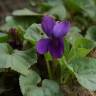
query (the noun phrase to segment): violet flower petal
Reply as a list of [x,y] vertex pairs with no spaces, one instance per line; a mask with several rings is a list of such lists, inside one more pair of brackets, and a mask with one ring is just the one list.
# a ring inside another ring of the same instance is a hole
[[64,36],[69,32],[70,28],[70,22],[66,21],[62,22],[57,22],[55,26],[54,27],[53,31],[54,37],[55,37],[59,38]]
[[47,39],[41,39],[37,42],[36,47],[37,51],[39,54],[43,54],[47,52],[48,50],[48,45],[50,41],[50,40],[46,38]]
[[44,16],[41,24],[43,31],[48,35],[46,36],[50,36],[48,37],[52,36],[52,31],[55,24],[55,21],[52,17],[48,16]]
[[59,39],[61,40],[52,41],[54,42],[51,41],[49,44],[49,45],[48,49],[51,54],[53,58],[61,58],[64,52],[64,44],[63,40]]

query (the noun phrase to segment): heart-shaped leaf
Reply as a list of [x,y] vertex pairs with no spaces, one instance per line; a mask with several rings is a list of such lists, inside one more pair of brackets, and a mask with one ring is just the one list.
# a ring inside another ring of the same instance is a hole
[[29,73],[29,70],[28,70],[32,64],[36,63],[37,59],[36,53],[34,49],[34,48],[28,50],[22,51],[15,50],[11,49],[9,45],[3,43],[1,44],[0,45],[0,53],[3,55],[0,55],[0,68],[11,68],[11,69],[16,71],[20,73],[25,75]]
[[76,77],[79,83],[84,87],[88,89],[93,91],[96,90],[96,59],[92,58],[88,58],[86,57],[84,58],[79,58],[75,59],[71,62],[71,66],[73,69]]
[[59,5],[52,8],[48,11],[48,14],[53,15],[59,17],[60,20],[64,20],[67,16],[68,14],[66,9],[61,3],[60,5],[58,4]]
[[22,9],[13,11],[12,15],[13,13],[13,16],[41,16],[41,14],[37,13],[34,12],[26,8]]
[[96,20],[96,6],[94,0],[66,0],[64,1],[67,5],[69,9],[70,8],[74,13],[74,11],[83,13],[85,15],[90,17],[91,19]]
[[[63,96],[62,92],[60,90],[59,86],[56,82],[52,80],[48,80],[46,79],[41,82],[41,78],[40,77],[36,72],[32,71],[29,72],[31,73],[26,76],[21,75],[19,80],[20,84],[20,86],[23,96],[39,96],[37,95],[42,96]],[[38,87],[37,85],[39,85],[37,84],[42,85]]]
[[88,39],[96,41],[96,26],[93,26],[89,27],[87,31],[86,38],[88,38]]
[[25,36],[24,34],[24,38],[33,43],[37,42],[39,40],[46,35],[43,34],[42,28],[41,30],[41,25],[37,24],[32,24],[26,31]]

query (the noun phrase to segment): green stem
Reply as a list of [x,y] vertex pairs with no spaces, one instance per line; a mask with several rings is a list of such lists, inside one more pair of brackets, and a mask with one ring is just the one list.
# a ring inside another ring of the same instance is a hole
[[69,69],[69,71],[72,75],[74,73],[73,69],[69,66],[67,61],[66,61],[65,57],[63,58],[64,62],[64,66]]
[[[63,83],[65,84],[69,81],[70,77],[73,73],[73,71],[69,65],[68,66],[68,62],[67,62],[65,57],[63,56],[61,63],[63,63],[63,66],[60,67],[64,67],[69,69],[69,70],[68,74],[65,79]],[[61,80],[62,82],[62,77]]]
[[71,74],[69,73],[66,77],[63,83],[66,84],[67,84],[68,80],[69,81]]
[[49,62],[47,61],[46,60],[47,65],[47,69],[49,77],[49,79],[52,79],[52,74]]

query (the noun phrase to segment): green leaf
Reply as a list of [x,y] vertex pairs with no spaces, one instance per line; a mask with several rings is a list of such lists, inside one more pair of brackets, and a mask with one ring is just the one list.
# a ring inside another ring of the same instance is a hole
[[0,33],[0,42],[4,42],[8,40],[8,35],[4,33]]
[[96,0],[94,0],[95,4],[96,6]]
[[41,16],[41,14],[37,13],[34,12],[26,8],[22,9],[13,11],[12,15],[13,13],[13,16]]
[[33,43],[37,42],[39,40],[44,36],[45,36],[43,33],[43,32],[40,25],[38,24],[34,24],[36,23],[33,24],[27,29],[25,34],[24,37],[25,39]]
[[76,27],[72,27],[70,32],[69,33],[66,37],[66,40],[72,44],[72,46],[70,52],[68,52],[66,60],[67,58],[68,62],[69,62],[75,58],[80,57],[86,57],[84,56],[88,55],[89,52],[96,46],[95,42],[94,42],[91,40],[89,40],[85,38],[79,33],[81,31]]
[[73,28],[72,26],[70,32],[73,32],[78,33],[82,31],[77,27],[77,26],[73,26]]
[[[61,91],[60,90],[59,85],[54,81],[45,79],[45,81],[44,79],[42,83],[41,80],[40,76],[36,73],[37,72],[32,71],[29,72],[31,73],[26,76],[23,76],[21,75],[19,80],[20,86],[23,96],[39,96],[37,95],[44,96],[63,96]],[[37,86],[39,84],[42,86]]]
[[83,57],[87,56],[92,49],[96,47],[94,46],[96,46],[94,42],[84,38],[78,38],[80,39],[76,38],[78,39],[74,42],[74,44],[71,49],[68,56],[68,60],[69,62],[75,58],[79,57]]
[[51,6],[54,6],[52,7],[59,5],[57,4],[62,4],[62,0],[46,0],[46,3]]
[[26,29],[26,28],[32,24],[32,23],[31,19],[33,19],[29,17],[28,19],[25,17],[17,17],[7,16],[5,22],[6,20],[5,27],[7,27],[9,29],[13,27],[21,26]]
[[89,27],[86,34],[86,38],[92,40],[96,41],[96,26],[95,25],[90,27]]
[[96,21],[96,6],[94,0],[82,0],[82,2],[80,6],[84,11],[85,14],[85,11],[87,15],[92,19]]
[[26,96],[45,96],[43,91],[42,88],[36,87],[35,86],[33,87],[32,85],[31,90],[27,95],[23,95]]
[[1,43],[3,44],[0,44],[0,53],[3,55],[0,55],[0,62],[1,60],[0,64],[0,68],[11,68],[13,70],[25,75],[29,73],[29,69],[32,64],[36,63],[37,59],[36,53],[35,53],[34,49],[27,50],[23,51],[16,51],[18,50],[13,51],[10,47],[9,45],[5,44]]
[[66,59],[70,59],[68,57],[71,47],[71,44],[67,41],[69,40],[64,39],[64,57],[65,55]]
[[59,62],[61,71],[59,72],[61,72],[60,76],[60,80],[63,84],[67,84],[65,83],[69,81],[68,78],[69,80],[69,76],[71,76],[70,79],[70,81],[73,74],[74,76],[74,71],[72,67],[69,65],[68,61],[65,57],[64,55],[60,60],[59,58]]
[[53,93],[54,93],[54,95],[60,91],[59,88],[58,84],[52,80],[49,80],[45,79],[44,81],[43,79],[42,86],[42,87],[47,88]]
[[88,16],[94,20],[96,20],[96,6],[94,0],[65,0],[68,7],[72,10],[78,12],[82,12],[84,14]]
[[17,23],[13,17],[12,16],[8,16],[5,18],[6,24],[6,26],[11,26],[12,27],[16,25]]
[[93,91],[96,90],[96,59],[92,58],[88,58],[87,57],[83,58],[79,58],[75,59],[71,62],[71,66],[73,69],[75,73],[75,75],[79,83],[84,87],[88,89]]
[[61,4],[57,4],[59,5],[52,8],[48,11],[48,14],[53,15],[59,17],[60,20],[64,20],[67,16],[68,14],[65,7]]
[[[71,73],[74,73],[73,69],[68,63],[64,55],[60,60],[59,58],[59,61],[61,68],[62,73],[64,74],[64,71],[67,72],[63,69],[66,69],[67,68],[70,72]],[[69,73],[68,73],[68,74],[69,74]]]
[[26,76],[21,75],[19,79],[20,87],[22,92],[24,96],[28,96],[24,94],[28,94],[29,91],[33,91],[31,90],[32,86],[37,86],[38,83],[40,83],[41,79],[39,75],[34,71],[32,71]]
[[67,41],[71,43],[73,46],[77,40],[77,39],[81,38],[80,39],[84,37],[78,32],[82,31],[77,27],[75,26],[71,28],[70,31],[66,37]]
[[41,20],[41,16],[39,19],[39,17],[27,16],[14,16],[16,17],[11,16],[7,16],[5,20],[6,21],[5,26],[5,28],[9,28],[21,26],[22,27],[25,29],[26,29],[34,22],[39,22]]
[[[28,66],[27,64],[29,64],[24,59],[14,55],[2,55],[3,58],[3,56],[7,59],[3,59],[3,60],[6,60],[6,63],[4,64],[1,62],[1,64],[3,64],[3,66],[1,68],[11,68],[12,70],[16,71],[24,75],[27,75],[29,73]],[[27,64],[26,64],[27,63]]]
[[44,96],[53,96],[53,95],[48,88],[43,88]]
[[24,51],[21,51],[15,50],[14,54],[18,56],[19,57],[21,57],[25,59],[29,64],[28,63],[29,67],[34,64],[37,63],[37,56],[35,48],[30,48],[32,49],[28,49]]
[[[11,54],[12,50],[13,51],[11,47],[6,43],[0,43],[0,52],[3,56],[4,53],[5,56],[6,53]],[[2,56],[1,55],[1,57],[2,57]]]
[[78,48],[82,48],[91,49],[95,47],[96,46],[94,42],[85,38],[79,38],[81,39],[77,39],[75,42],[75,47]]
[[72,27],[70,32],[69,33],[66,37],[66,40],[72,44],[72,48],[71,49],[69,53],[68,51],[67,57],[68,58],[66,58],[68,62],[69,62],[75,58],[80,57],[86,57],[84,56],[88,55],[89,52],[96,46],[95,42],[92,41],[87,39],[82,36],[81,35],[81,34],[77,33],[81,31],[76,27]]
[[76,2],[73,0],[63,0],[64,4],[65,5],[69,8],[67,9],[70,9],[70,11],[75,12],[80,12],[81,10],[82,9],[78,6],[77,1],[79,0],[76,0]]
[[64,5],[63,4],[62,0],[46,0],[46,2],[44,2],[41,4],[40,4],[39,8],[40,6],[39,10],[41,7],[41,11],[46,12],[50,15],[53,15],[57,17],[61,20],[63,20],[68,16],[66,15],[70,15],[67,13],[67,11]]
[[78,58],[81,57],[86,57],[90,51],[90,49],[82,48],[72,48],[69,53],[68,57],[67,61],[68,59],[68,62],[70,62],[74,59],[78,57]]

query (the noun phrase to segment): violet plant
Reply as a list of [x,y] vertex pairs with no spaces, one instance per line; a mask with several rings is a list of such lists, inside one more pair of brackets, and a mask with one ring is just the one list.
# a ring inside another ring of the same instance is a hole
[[[61,58],[63,56],[64,52],[64,36],[69,32],[70,28],[70,22],[68,21],[63,21],[61,22],[57,21],[56,23],[55,19],[54,19],[50,16],[44,16],[41,23],[41,26],[43,30],[48,37],[49,38],[44,38],[39,40],[36,45],[36,49],[38,53],[42,55],[43,53],[43,55],[49,51],[53,59],[52,60],[53,63],[55,59],[56,62],[56,59]],[[47,66],[49,78],[51,79],[53,78],[52,73],[49,62],[47,60],[46,58],[46,60]]]
[[39,54],[43,54],[49,51],[51,54],[53,58],[61,58],[63,54],[64,50],[64,37],[69,31],[70,27],[70,23],[68,21],[64,21],[60,22],[58,21],[56,22],[52,17],[48,16],[44,16],[41,24],[43,30],[48,37],[49,38],[40,39],[37,43],[36,47],[37,51]]
[[[22,27],[15,27],[15,31],[13,30],[10,31],[6,33],[1,33],[5,35],[3,35],[4,41],[2,42],[6,42],[8,43],[0,43],[0,53],[1,51],[2,55],[0,58],[1,62],[0,64],[3,65],[1,68],[10,68],[15,71],[21,74],[19,80],[20,86],[22,93],[24,96],[28,96],[32,95],[32,96],[40,94],[40,96],[46,96],[46,94],[50,94],[47,96],[63,96],[63,94],[61,90],[60,89],[60,84],[68,85],[71,83],[72,79],[76,78],[80,84],[84,87],[88,89],[93,90],[95,89],[94,83],[89,81],[89,79],[90,79],[94,81],[94,77],[95,76],[90,74],[94,71],[95,73],[95,64],[94,66],[96,59],[92,58],[87,57],[87,56],[91,50],[95,47],[95,43],[92,41],[84,37],[79,33],[77,32],[79,31],[77,27],[71,26],[70,22],[65,20],[63,21],[56,21],[53,17],[46,15],[48,16],[44,16],[41,22],[41,26],[40,24],[33,24],[26,29],[27,30],[22,29]],[[22,47],[18,48],[16,44],[19,42],[21,42]],[[15,43],[10,44],[12,43],[8,42],[11,40],[15,41]],[[37,61],[44,55],[43,59],[44,63],[42,60]],[[89,77],[88,77],[87,77],[87,70],[90,70],[88,71]],[[49,51],[50,55],[46,56],[46,55]],[[39,55],[41,56],[37,56],[37,52]],[[92,78],[89,76],[94,76]],[[31,91],[27,91],[25,90],[30,90]],[[46,67],[47,65],[47,69],[46,71]],[[85,68],[89,68],[86,70]],[[83,82],[87,81],[86,82],[86,83]],[[91,85],[91,86],[88,85],[92,84]],[[43,37],[42,35],[43,32]],[[46,34],[47,36],[44,35]],[[15,44],[16,46],[13,45]]]
[[[46,3],[49,4],[50,8],[46,5],[48,9],[47,10],[47,15],[31,12],[31,11],[27,9],[19,10],[13,12],[13,16],[8,16],[6,20],[6,25],[1,28],[0,39],[0,55],[0,67],[1,69],[5,68],[6,69],[10,68],[11,70],[16,72],[20,74],[19,80],[20,88],[23,95],[24,96],[64,96],[60,88],[60,84],[70,86],[68,85],[73,84],[72,80],[77,82],[83,87],[87,89],[92,91],[96,90],[96,58],[93,58],[90,54],[92,50],[96,48],[95,33],[95,25],[93,26],[92,27],[89,23],[90,19],[96,14],[93,14],[91,17],[90,11],[87,10],[85,5],[81,6],[82,5],[78,5],[78,1],[74,4],[73,0],[65,0],[64,2],[67,6],[70,14],[66,14],[68,17],[65,16],[65,14],[67,11],[65,7],[64,8],[63,3],[55,3],[52,5],[53,3]],[[73,4],[74,7],[78,6],[77,10],[76,10],[72,7],[71,9],[69,5],[67,4]],[[91,8],[93,9],[95,5],[90,5],[92,0],[88,1]],[[82,33],[87,27],[86,34],[81,35],[83,34]],[[78,16],[78,14],[75,16],[76,12],[81,12]],[[84,16],[86,12],[87,15],[88,13],[88,18]],[[83,3],[85,4],[84,0],[79,1]],[[95,12],[95,11],[90,9],[93,13]],[[60,12],[59,8],[60,6],[61,10]],[[65,2],[70,2],[66,4]],[[72,13],[70,9],[74,10],[72,11]],[[82,9],[85,13],[81,11]],[[55,16],[56,20],[53,18]],[[64,19],[66,17],[68,20]],[[70,23],[69,21],[71,21],[71,25]]]

